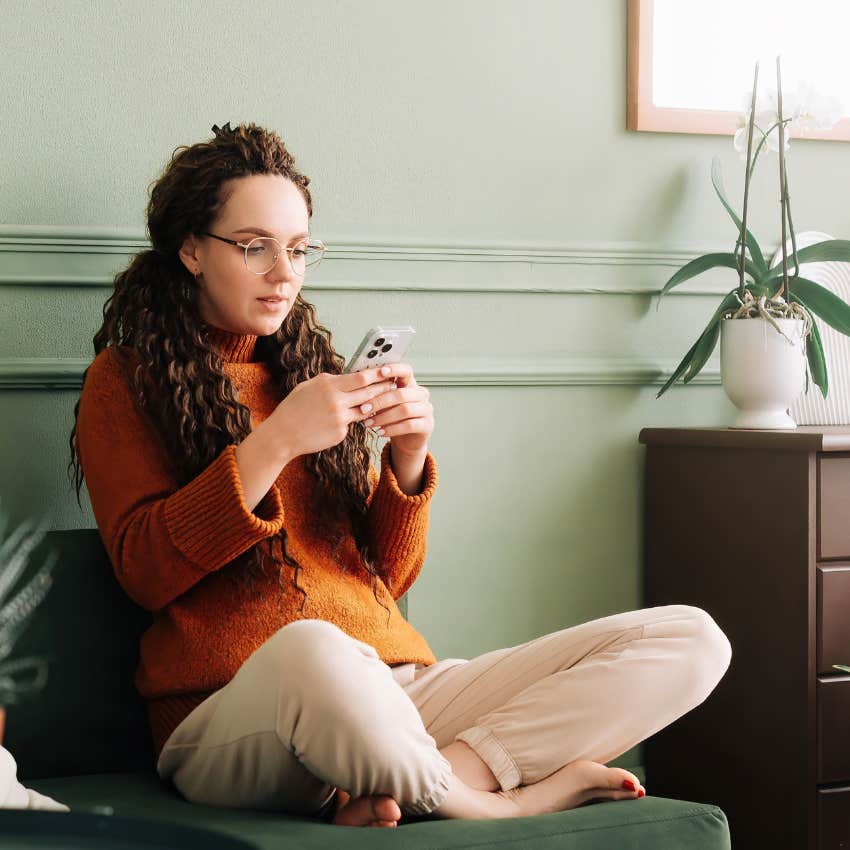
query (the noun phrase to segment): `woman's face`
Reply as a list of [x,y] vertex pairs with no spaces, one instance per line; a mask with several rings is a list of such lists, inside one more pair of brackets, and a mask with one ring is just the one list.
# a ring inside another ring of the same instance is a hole
[[[304,279],[293,271],[287,252],[281,252],[274,267],[264,274],[255,274],[246,267],[244,249],[207,236],[189,236],[180,250],[181,259],[194,276],[199,270],[203,275],[198,281],[198,302],[200,317],[206,323],[233,333],[266,336],[276,332],[293,305]],[[305,242],[308,234],[308,213],[305,199],[293,182],[281,175],[251,175],[234,179],[224,184],[223,191],[230,193],[209,233],[245,244],[257,236],[273,236],[286,248]],[[279,296],[283,299],[276,304],[259,299]]]

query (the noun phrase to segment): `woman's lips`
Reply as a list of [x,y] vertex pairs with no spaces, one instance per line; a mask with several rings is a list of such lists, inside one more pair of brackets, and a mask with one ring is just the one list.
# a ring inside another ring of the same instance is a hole
[[273,311],[281,308],[286,305],[287,302],[286,299],[256,299],[261,303],[268,309]]

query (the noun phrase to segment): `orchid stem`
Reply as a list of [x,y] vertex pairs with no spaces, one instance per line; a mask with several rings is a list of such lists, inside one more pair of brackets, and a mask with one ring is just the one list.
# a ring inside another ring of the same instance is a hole
[[[760,127],[759,129],[762,134],[762,137],[757,145],[750,168],[750,173],[752,173],[755,167],[756,162],[762,149],[763,148],[770,133],[779,126],[779,122],[775,122],[768,130],[762,131]],[[792,119],[785,119],[784,124],[790,123]]]
[[746,245],[748,200],[751,171],[750,167],[752,152],[752,144],[754,127],[759,65],[758,60],[755,65],[752,94],[750,117],[748,131],[747,154],[747,163],[745,171],[745,183],[740,236],[739,240],[740,246],[739,275],[739,300],[743,303],[745,288],[744,280]]
[[787,184],[785,170],[785,158],[784,154],[785,140],[785,127],[782,112],[782,95],[780,61],[780,56],[776,57],[777,85],[777,98],[779,133],[779,153],[781,221],[782,265],[782,297],[788,303],[788,268],[786,227],[787,207]]
[[787,166],[786,168],[784,181],[785,191],[785,201],[786,211],[792,246],[792,262],[794,266],[794,271],[792,275],[792,280],[799,276],[799,264],[797,254],[797,247],[796,236],[793,224],[790,203],[790,196],[788,192]]

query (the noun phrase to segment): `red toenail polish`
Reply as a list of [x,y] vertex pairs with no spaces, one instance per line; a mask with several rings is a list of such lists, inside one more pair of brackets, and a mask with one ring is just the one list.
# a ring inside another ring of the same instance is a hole
[[638,794],[638,796],[639,798],[645,796],[645,791],[642,790],[644,789],[639,789]]
[[631,791],[635,791],[636,788],[632,780],[628,779],[623,781],[623,787]]

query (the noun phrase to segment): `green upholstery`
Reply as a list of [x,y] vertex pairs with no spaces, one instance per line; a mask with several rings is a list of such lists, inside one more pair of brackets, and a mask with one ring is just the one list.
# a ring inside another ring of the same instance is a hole
[[529,818],[470,821],[422,820],[394,829],[361,829],[329,825],[311,820],[261,812],[215,808],[187,803],[160,785],[154,775],[120,774],[36,781],[34,787],[76,809],[109,805],[118,816],[154,818],[196,827],[219,830],[267,850],[286,847],[309,848],[347,847],[394,848],[401,850],[477,847],[557,848],[561,850],[623,850],[629,848],[653,850],[718,850],[731,847],[725,815],[717,807],[649,796],[634,800],[598,803],[555,814]]
[[[726,850],[731,847],[726,815],[716,806],[648,796],[637,800],[596,803],[556,814],[521,819],[466,821],[421,818],[391,830],[346,828],[275,813],[190,805],[155,775],[144,706],[132,686],[139,636],[151,617],[132,603],[117,584],[96,529],[49,532],[33,561],[39,564],[49,548],[60,553],[53,587],[15,651],[24,656],[34,652],[51,656],[50,676],[46,689],[28,703],[9,707],[5,744],[15,757],[23,783],[68,805],[74,813],[98,812],[116,819],[127,817],[207,829],[259,848],[357,846],[407,848],[517,847],[587,850],[618,848]],[[15,813],[36,817],[47,813]],[[0,834],[4,813],[0,813]]]
[[153,764],[152,745],[144,703],[135,690],[133,676],[138,659],[139,638],[153,618],[129,599],[115,578],[99,534],[96,530],[50,531],[30,558],[33,566],[42,564],[49,550],[58,553],[53,586],[16,645],[16,656],[38,655],[49,660],[48,680],[45,689],[34,699],[7,707],[7,728],[4,743],[17,760],[22,781],[39,777],[147,769]]

